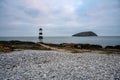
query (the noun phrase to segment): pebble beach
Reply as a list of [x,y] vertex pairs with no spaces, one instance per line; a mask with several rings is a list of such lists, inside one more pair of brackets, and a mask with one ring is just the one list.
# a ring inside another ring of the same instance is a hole
[[7,53],[1,53],[0,56],[0,80],[120,80],[120,55],[116,54],[105,54],[91,53],[85,52],[87,53],[71,53],[56,51],[38,50],[25,50],[21,51],[15,51]]

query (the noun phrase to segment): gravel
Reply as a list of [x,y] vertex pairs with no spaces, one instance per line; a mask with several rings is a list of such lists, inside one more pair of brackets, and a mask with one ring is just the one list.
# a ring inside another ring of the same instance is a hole
[[114,54],[107,54],[89,53],[79,53],[75,54],[62,52],[53,51],[49,51],[31,50],[25,50],[23,51],[15,51],[10,53],[6,53],[0,54],[0,80],[120,80],[120,55]]

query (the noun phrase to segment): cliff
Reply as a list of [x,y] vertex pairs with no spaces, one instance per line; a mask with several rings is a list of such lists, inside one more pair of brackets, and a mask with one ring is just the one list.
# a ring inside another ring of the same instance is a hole
[[82,32],[72,35],[73,36],[97,36],[97,34],[91,31],[85,31],[87,32]]

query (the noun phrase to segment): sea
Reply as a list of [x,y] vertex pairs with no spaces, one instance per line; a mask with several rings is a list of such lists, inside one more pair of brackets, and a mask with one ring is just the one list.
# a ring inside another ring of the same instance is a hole
[[[79,37],[65,36],[64,37],[60,36],[61,37],[58,36],[56,37],[43,37],[43,40],[42,41],[46,43],[52,43],[56,44],[67,43],[71,43],[86,44],[94,44],[101,45],[103,47],[107,46],[111,46],[120,45],[120,36],[104,36],[90,37]],[[39,42],[39,41],[38,37],[0,37],[0,41],[8,41],[13,40],[26,41]]]

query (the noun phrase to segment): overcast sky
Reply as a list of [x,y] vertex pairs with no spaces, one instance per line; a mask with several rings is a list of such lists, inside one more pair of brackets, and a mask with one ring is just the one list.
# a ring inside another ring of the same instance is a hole
[[38,36],[38,30],[42,25],[44,37],[45,36],[71,36],[72,34],[84,31],[92,31],[96,33],[101,36],[120,36],[120,0],[0,0],[0,36]]

